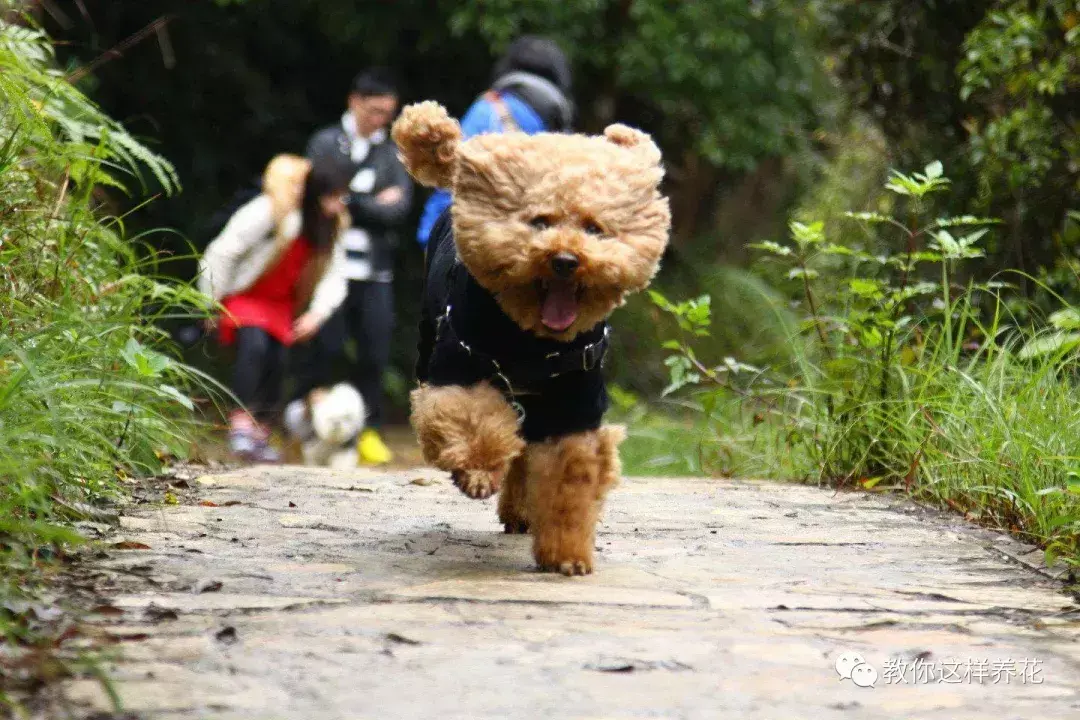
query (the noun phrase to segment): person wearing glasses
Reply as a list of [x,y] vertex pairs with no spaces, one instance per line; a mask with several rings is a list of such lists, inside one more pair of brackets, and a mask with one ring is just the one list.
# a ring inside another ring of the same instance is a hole
[[318,131],[309,142],[306,155],[315,163],[329,156],[350,165],[352,173],[346,205],[352,222],[342,238],[346,254],[345,272],[349,282],[346,302],[305,349],[307,358],[297,372],[295,397],[303,396],[318,386],[330,384],[334,364],[344,353],[347,338],[354,340],[356,357],[350,364],[348,381],[360,391],[369,413],[365,427],[356,444],[360,462],[371,465],[387,463],[393,458],[379,431],[384,418],[383,381],[388,364],[394,321],[393,286],[394,251],[397,245],[397,230],[407,221],[413,192],[411,179],[398,158],[396,148],[386,129],[397,113],[400,91],[394,75],[384,68],[371,68],[357,75],[347,96],[347,109],[339,123]]

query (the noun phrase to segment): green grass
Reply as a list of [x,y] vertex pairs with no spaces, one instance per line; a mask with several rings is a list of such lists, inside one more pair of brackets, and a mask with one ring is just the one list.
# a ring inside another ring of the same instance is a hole
[[1010,348],[991,345],[987,349],[956,361],[914,363],[902,377],[910,393],[898,401],[864,403],[832,431],[833,449],[855,438],[848,450],[859,447],[864,457],[847,459],[847,466],[876,469],[875,474],[850,479],[869,485],[882,482],[910,491],[915,496],[960,511],[972,520],[1018,535],[1021,539],[1049,548],[1049,554],[1080,564],[1080,405],[1076,401],[1077,357],[1073,356],[1022,360]]
[[[931,212],[929,197],[949,188],[940,163],[930,163],[923,173],[892,173],[886,188],[893,196],[881,212],[849,213],[848,219],[864,228],[864,241],[832,240],[822,223],[791,223],[791,243],[766,242],[757,246],[780,265],[793,287],[785,308],[796,307],[798,330],[789,336],[787,360],[769,367],[752,367],[729,358],[709,367],[701,350],[715,327],[708,296],[675,303],[654,292],[654,303],[675,321],[676,339],[665,341],[671,391],[684,400],[675,421],[652,418],[638,410],[627,456],[630,468],[667,467],[708,474],[746,474],[799,479],[878,490],[898,490],[962,513],[968,518],[1046,548],[1048,562],[1058,557],[1080,566],[1080,403],[1076,403],[1080,373],[1080,310],[1066,307],[1049,318],[1054,329],[1041,333],[1017,322],[1017,304],[1031,317],[1034,309],[1004,283],[957,283],[961,262],[982,256],[978,243],[994,227],[994,221],[967,215],[943,218]],[[758,315],[774,313],[765,304]]]
[[712,410],[706,413],[704,404],[693,397],[650,406],[618,387],[612,387],[613,407],[609,420],[627,425],[628,437],[619,448],[624,471],[626,475],[652,476],[700,475],[718,477],[781,478],[806,478],[811,472],[811,461],[804,447],[791,445],[789,437],[793,427],[771,412],[765,404],[749,403],[737,395],[709,393],[704,397]]
[[955,365],[910,366],[904,369],[902,381],[910,393],[897,401],[866,400],[831,418],[818,407],[805,410],[816,415],[788,418],[747,412],[738,398],[711,414],[676,412],[669,406],[648,411],[641,407],[618,418],[629,423],[630,433],[621,450],[626,474],[761,477],[842,485],[876,491],[895,491],[960,513],[973,522],[1012,534],[1047,550],[1048,562],[1059,557],[1072,564],[1080,564],[1080,405],[1076,380],[1080,375],[1080,360],[1075,355],[1031,361],[1020,360],[1015,353],[1003,350],[974,355]]
[[122,478],[159,469],[163,457],[184,453],[193,420],[191,389],[212,385],[180,363],[158,322],[199,311],[203,298],[189,288],[158,279],[157,257],[149,247],[124,237],[123,218],[109,217],[102,206],[101,188],[130,185],[137,167],[147,168],[167,192],[175,188],[171,167],[139,144],[72,87],[55,67],[48,38],[30,28],[0,23],[0,285],[0,637],[6,646],[0,665],[0,707],[14,712],[16,699],[54,677],[88,668],[86,657],[67,646],[69,624],[39,600],[40,588],[80,538],[71,528],[73,522],[95,516],[97,507],[124,494]]

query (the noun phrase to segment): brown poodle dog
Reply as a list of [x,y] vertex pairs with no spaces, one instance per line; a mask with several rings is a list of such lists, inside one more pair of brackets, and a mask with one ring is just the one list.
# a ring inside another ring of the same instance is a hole
[[427,102],[406,107],[391,130],[406,166],[419,183],[451,189],[454,204],[433,230],[428,253],[417,389],[412,392],[412,421],[427,462],[451,473],[456,485],[470,497],[485,498],[501,490],[498,514],[507,532],[532,532],[534,556],[539,568],[572,575],[592,572],[595,527],[603,499],[620,475],[618,448],[624,428],[600,425],[608,401],[599,367],[607,346],[607,317],[632,293],[648,286],[669,239],[669,205],[658,189],[663,175],[658,148],[646,134],[618,124],[608,127],[603,136],[510,133],[462,139],[459,126],[438,103]]

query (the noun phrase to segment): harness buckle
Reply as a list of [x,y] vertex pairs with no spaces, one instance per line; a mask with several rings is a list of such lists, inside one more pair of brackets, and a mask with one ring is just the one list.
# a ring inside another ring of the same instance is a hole
[[518,400],[511,400],[509,403],[511,408],[517,413],[517,423],[520,427],[524,423],[526,414],[524,407]]
[[590,371],[599,366],[602,366],[606,353],[608,339],[610,331],[610,327],[605,327],[603,335],[601,339],[587,345],[582,350],[582,366],[585,371]]
[[437,343],[440,340],[442,336],[444,325],[449,325],[450,321],[450,314],[452,307],[449,303],[446,307],[444,312],[436,318],[435,339]]

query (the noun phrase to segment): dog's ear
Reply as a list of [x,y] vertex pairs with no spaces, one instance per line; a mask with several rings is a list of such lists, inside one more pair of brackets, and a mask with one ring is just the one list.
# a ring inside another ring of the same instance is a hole
[[443,106],[433,101],[427,101],[406,106],[392,127],[391,134],[399,149],[399,156],[409,172],[419,183],[431,187],[447,188],[451,186],[457,155],[457,149],[462,137],[460,125],[451,117]]
[[614,124],[607,127],[604,132],[605,139],[614,144],[632,151],[649,165],[659,165],[661,158],[661,152],[650,136],[643,132],[622,124]]

